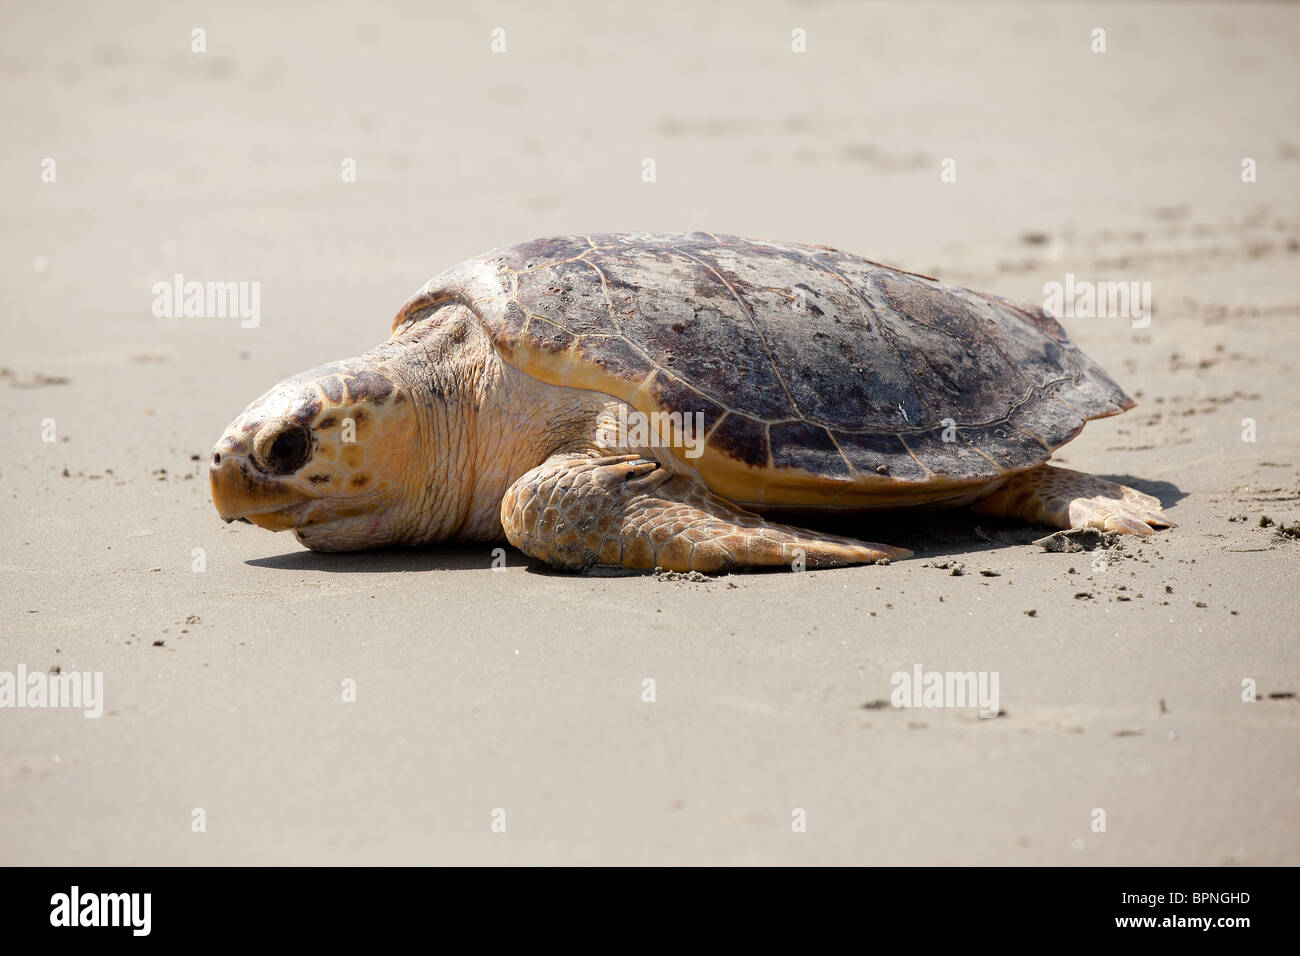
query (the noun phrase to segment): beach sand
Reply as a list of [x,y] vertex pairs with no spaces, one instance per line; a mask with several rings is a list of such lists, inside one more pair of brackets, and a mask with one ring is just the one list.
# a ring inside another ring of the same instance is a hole
[[[0,864],[1300,864],[1300,541],[1277,530],[1300,520],[1300,7],[1277,4],[1032,4],[512,5],[334,4],[308,16],[241,2],[216,8],[160,3],[7,6],[0,31],[0,342],[1,669],[103,674],[103,717],[68,709],[0,709]],[[379,343],[403,300],[441,269],[492,247],[556,232],[701,230],[825,244],[965,286],[1041,304],[1046,282],[1149,281],[1151,319],[1063,318],[1067,331],[1141,403],[1132,413],[1092,423],[1056,460],[1155,493],[1179,527],[1105,551],[1051,554],[1032,542],[1048,531],[958,514],[867,519],[854,532],[917,552],[889,566],[687,580],[662,576],[599,578],[555,574],[508,547],[503,572],[483,546],[336,555],[305,552],[291,536],[219,521],[207,493],[207,456],[228,420],[279,379]],[[893,708],[892,674],[924,670],[998,673],[1002,716],[983,720],[973,708]],[[154,317],[152,286],[174,277],[260,283],[260,320]]]

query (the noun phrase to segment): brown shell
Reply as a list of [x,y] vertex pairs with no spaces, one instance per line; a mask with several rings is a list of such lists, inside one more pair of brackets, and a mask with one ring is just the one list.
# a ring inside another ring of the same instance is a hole
[[704,412],[707,452],[691,462],[714,490],[744,504],[849,506],[933,500],[1043,462],[1092,418],[1115,414],[1135,404],[1100,367],[1075,347],[1059,324],[1040,308],[954,287],[829,248],[695,233],[688,235],[607,234],[553,237],[513,245],[469,260],[435,277],[396,317],[394,332],[446,302],[470,306],[505,360],[544,382],[605,392],[648,414],[655,411]]

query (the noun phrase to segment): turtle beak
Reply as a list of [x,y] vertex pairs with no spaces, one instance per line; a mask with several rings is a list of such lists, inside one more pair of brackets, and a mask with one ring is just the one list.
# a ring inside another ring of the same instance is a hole
[[260,473],[249,461],[249,445],[243,437],[227,434],[215,447],[211,459],[209,477],[211,497],[218,513],[227,523],[240,520],[274,531],[291,529],[297,525],[302,507],[307,504],[303,495]]

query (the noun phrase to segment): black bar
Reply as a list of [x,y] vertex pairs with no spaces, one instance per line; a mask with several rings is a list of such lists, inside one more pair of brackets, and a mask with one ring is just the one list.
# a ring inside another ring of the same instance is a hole
[[[1294,869],[1150,868],[1123,869],[1019,868],[731,871],[622,869],[615,872],[569,869],[541,874],[524,869],[184,868],[12,868],[0,870],[5,942],[56,943],[73,935],[80,945],[140,940],[230,942],[291,936],[296,943],[401,940],[423,927],[453,942],[463,930],[484,943],[515,930],[538,945],[592,937],[598,929],[608,942],[658,939],[656,946],[714,937],[731,947],[748,938],[765,945],[787,935],[806,944],[838,936],[873,946],[887,940],[918,944],[1106,939],[1182,943],[1196,937],[1230,945],[1294,935]],[[69,922],[74,885],[80,902],[78,918],[118,913],[118,927],[54,925]],[[103,906],[103,894],[142,894],[134,898],[115,896]],[[144,894],[148,894],[148,934],[144,930]]]

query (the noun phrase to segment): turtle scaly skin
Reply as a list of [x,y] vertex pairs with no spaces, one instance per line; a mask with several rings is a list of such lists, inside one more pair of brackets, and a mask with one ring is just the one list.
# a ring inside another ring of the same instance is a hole
[[1089,526],[1142,534],[1170,523],[1151,496],[1046,463],[1089,419],[1116,414],[1135,404],[1042,310],[896,270],[833,249],[698,233],[687,235],[595,235],[534,240],[473,258],[437,276],[398,312],[390,340],[360,357],[298,375],[258,399],[229,427],[214,452],[210,483],[219,514],[293,532],[310,549],[337,550],[450,540],[500,540],[561,568],[601,565],[710,571],[756,566],[834,566],[907,556],[904,550],[774,523],[762,515],[805,511],[827,516],[917,505],[974,505],[978,511],[1069,527]]

